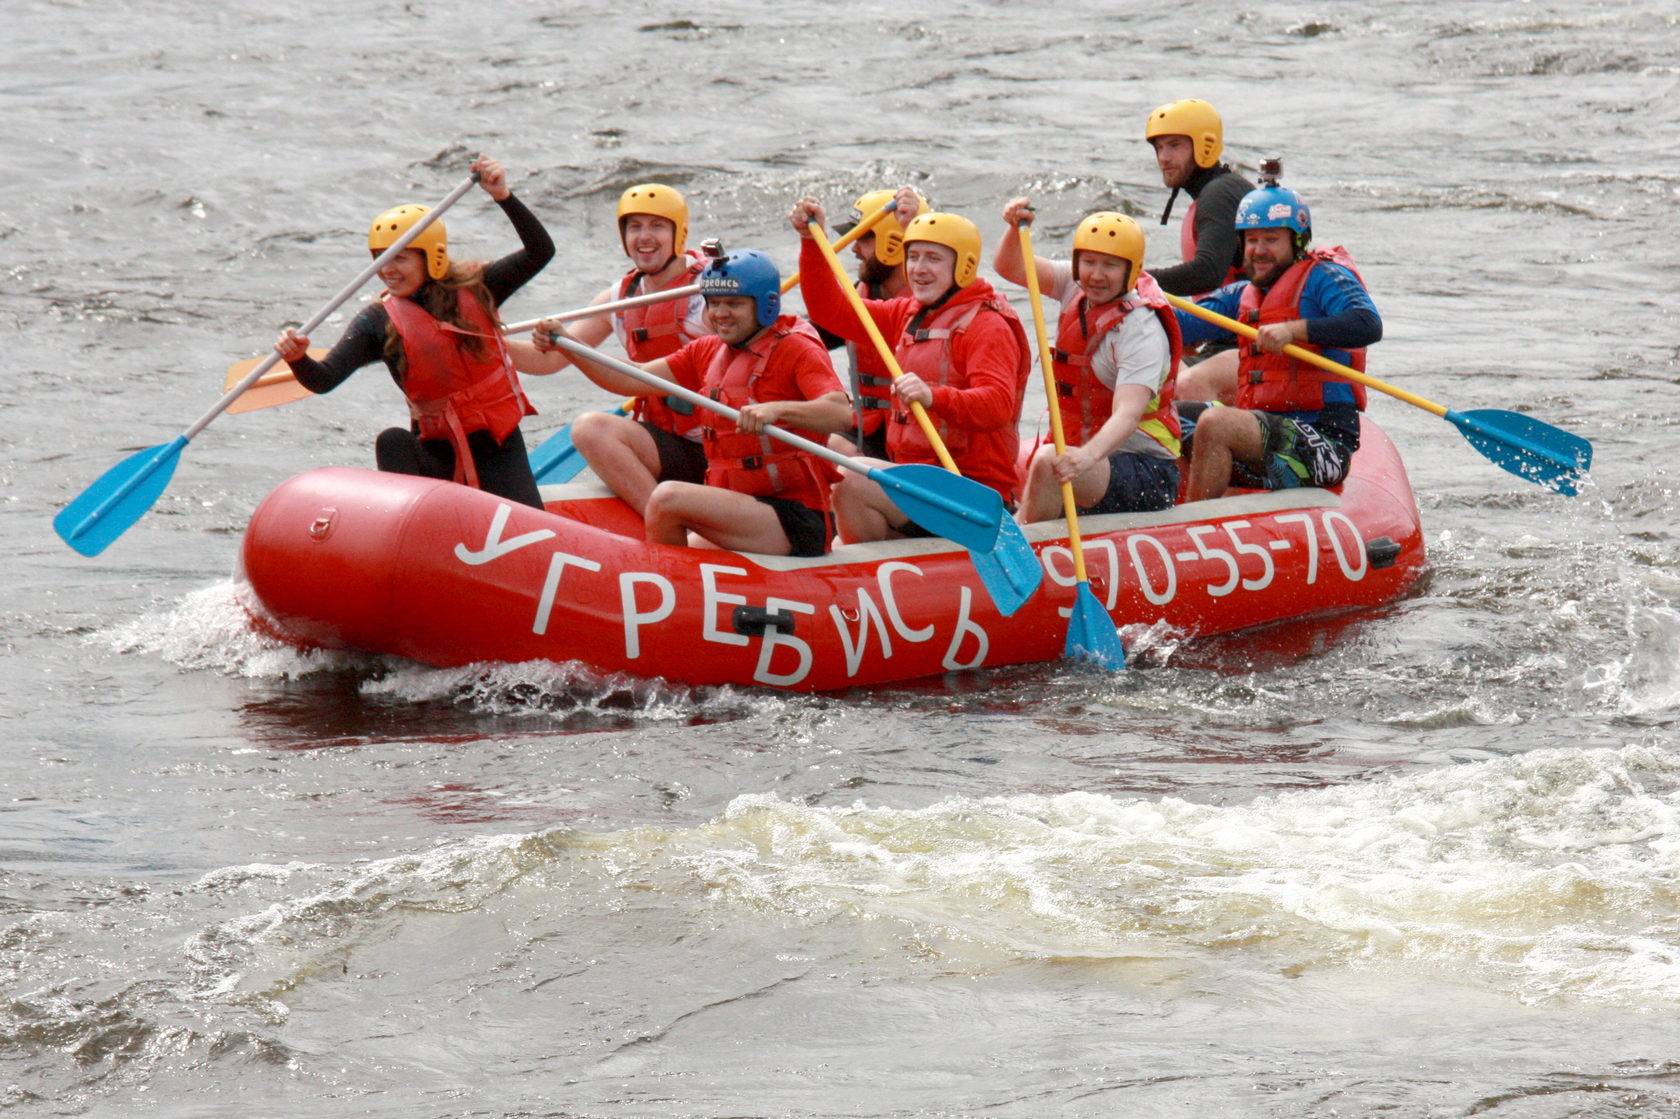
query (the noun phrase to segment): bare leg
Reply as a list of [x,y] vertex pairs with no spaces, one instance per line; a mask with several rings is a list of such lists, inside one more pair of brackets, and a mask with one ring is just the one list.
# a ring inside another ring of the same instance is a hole
[[859,448],[848,437],[838,434],[831,434],[826,442],[830,449],[842,454],[854,456],[859,453]]
[[653,439],[639,423],[631,419],[606,413],[584,413],[572,424],[573,443],[599,478],[621,499],[640,515],[646,516],[648,498],[659,479],[659,454]]
[[1257,468],[1263,466],[1264,436],[1260,423],[1253,412],[1231,408],[1218,408],[1205,411],[1197,425],[1192,445],[1193,457],[1190,465],[1187,502],[1222,497],[1230,486],[1233,461],[1240,460]]
[[1236,403],[1238,350],[1228,350],[1180,371],[1175,383],[1175,398],[1187,401],[1219,401],[1230,406]]
[[690,530],[719,548],[773,555],[788,555],[791,545],[773,508],[749,496],[719,487],[679,482],[662,482],[652,492],[647,505],[645,538],[652,543],[685,545]]
[[[1058,519],[1064,516],[1061,488],[1053,471],[1055,447],[1047,443],[1035,452],[1030,462],[1023,487],[1023,497],[1015,518],[1022,524]],[[1107,491],[1111,469],[1105,457],[1077,476],[1073,483],[1076,507],[1094,506]]]
[[[852,543],[899,538],[898,531],[909,519],[893,502],[879,485],[864,476],[848,471],[832,490],[834,512],[841,540]],[[873,459],[859,459],[867,465],[884,468],[893,464]]]

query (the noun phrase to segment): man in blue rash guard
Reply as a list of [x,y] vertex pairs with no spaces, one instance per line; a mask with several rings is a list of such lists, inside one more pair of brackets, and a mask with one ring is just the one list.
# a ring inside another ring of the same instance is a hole
[[[1309,250],[1312,223],[1306,202],[1271,179],[1244,197],[1235,220],[1243,239],[1245,279],[1226,285],[1197,301],[1201,306],[1258,327],[1257,341],[1239,340],[1238,393],[1236,408],[1180,403],[1185,454],[1190,460],[1187,502],[1219,497],[1232,485],[1269,489],[1340,485],[1359,442],[1359,414],[1366,406],[1365,387],[1284,354],[1284,347],[1292,343],[1363,372],[1366,348],[1382,337],[1382,322],[1348,254],[1340,247]],[[1179,310],[1184,343],[1233,340],[1228,331]]]

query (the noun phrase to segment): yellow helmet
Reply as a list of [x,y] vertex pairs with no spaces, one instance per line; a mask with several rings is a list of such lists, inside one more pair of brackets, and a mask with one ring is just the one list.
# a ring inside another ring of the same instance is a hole
[[1133,219],[1117,212],[1102,211],[1090,214],[1080,220],[1073,237],[1073,263],[1077,279],[1078,255],[1082,250],[1101,253],[1127,260],[1130,265],[1126,290],[1135,289],[1143,264],[1145,249],[1145,235]]
[[957,258],[954,273],[954,283],[961,289],[976,280],[983,241],[976,226],[967,218],[951,213],[934,211],[923,213],[916,217],[904,232],[903,243],[905,247],[914,242],[925,242],[938,244],[953,250]]
[[[874,254],[877,260],[884,265],[894,267],[904,263],[904,239],[903,228],[889,216],[875,226],[871,234],[875,237]],[[835,224],[836,231],[842,233],[848,232],[869,215],[893,199],[897,192],[891,188],[865,192],[854,201],[851,214],[847,221]],[[928,200],[918,191],[916,195],[919,204],[918,213],[926,213],[930,207]]]
[[[369,228],[367,245],[371,251],[380,252],[390,247],[429,212],[429,207],[416,204],[403,204],[384,211],[374,219]],[[409,243],[409,247],[421,250],[426,258],[428,275],[433,280],[442,280],[448,272],[447,236],[443,220],[433,221],[418,237]]]
[[1178,135],[1187,136],[1192,142],[1195,162],[1199,167],[1210,168],[1216,165],[1223,148],[1222,120],[1213,106],[1207,100],[1187,99],[1167,103],[1155,109],[1146,122],[1146,141],[1151,141],[1158,137]]
[[688,229],[688,208],[684,195],[668,185],[656,183],[645,183],[632,186],[623,192],[618,203],[616,216],[622,244],[624,237],[625,218],[635,214],[651,215],[671,221],[675,228],[672,254],[679,257],[685,252]]

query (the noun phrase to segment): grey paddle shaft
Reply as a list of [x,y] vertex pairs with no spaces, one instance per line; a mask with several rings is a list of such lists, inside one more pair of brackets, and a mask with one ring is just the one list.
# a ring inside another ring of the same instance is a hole
[[[554,344],[572,354],[633,378],[670,396],[678,398],[738,422],[739,411],[701,394],[649,373],[635,365],[609,356],[566,337],[554,336]],[[871,469],[846,456],[774,425],[765,425],[763,432],[800,450],[823,459],[838,467],[868,476]]]
[[[384,264],[401,252],[448,209],[471,189],[479,178],[475,172],[459,185],[420,220],[370,263],[361,273],[300,327],[299,334],[308,335],[370,280]],[[272,352],[221,398],[210,410],[182,434],[188,442],[197,435],[280,360],[278,352]]]
[[506,334],[521,333],[532,330],[541,322],[550,319],[563,322],[573,321],[698,294],[700,289],[696,283],[677,288],[603,303],[507,325],[503,328]]

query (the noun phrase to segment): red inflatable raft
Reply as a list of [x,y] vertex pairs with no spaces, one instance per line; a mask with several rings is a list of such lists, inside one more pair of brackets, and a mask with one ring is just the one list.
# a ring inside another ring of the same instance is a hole
[[[1059,657],[1074,595],[1071,556],[1060,520],[1026,529],[1047,575],[1035,597],[1009,619],[995,611],[963,549],[939,539],[848,545],[818,559],[793,559],[647,544],[639,519],[595,482],[544,488],[545,512],[450,483],[349,468],[325,468],[281,484],[255,511],[243,540],[243,567],[270,629],[301,645],[391,653],[441,667],[481,661],[578,660],[594,668],[699,684],[749,684],[816,692]],[[1401,461],[1389,439],[1367,419],[1349,478],[1339,492],[1314,489],[1236,495],[1153,514],[1082,517],[1091,587],[1119,625],[1165,623],[1194,635],[1224,633],[1298,617],[1379,605],[1400,596],[1420,575],[1425,553],[1417,509]]]

